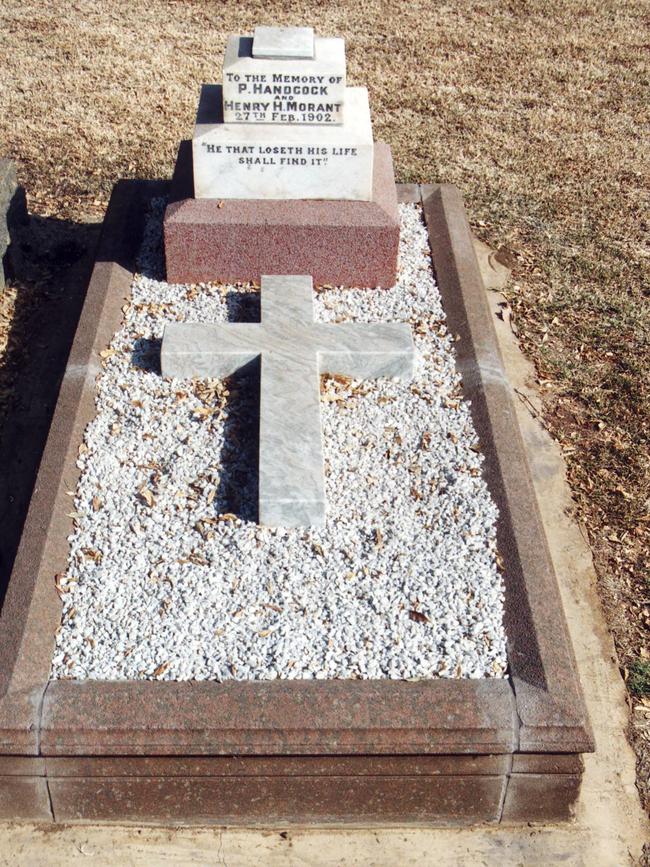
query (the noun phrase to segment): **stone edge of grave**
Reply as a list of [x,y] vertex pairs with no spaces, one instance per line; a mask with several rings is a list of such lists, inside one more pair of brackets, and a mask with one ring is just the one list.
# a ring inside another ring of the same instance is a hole
[[517,423],[513,391],[507,380],[461,195],[457,188],[445,185],[422,185],[421,195],[437,279],[450,331],[456,335],[456,364],[462,376],[464,396],[471,401],[473,418],[485,457],[484,475],[500,513],[497,531],[498,546],[504,562],[506,582],[505,626],[508,639],[508,663],[519,715],[519,747],[522,752],[547,751],[554,741],[560,750],[590,751],[594,746],[558,586],[538,505],[522,435]]
[[[223,766],[229,756],[241,755],[254,781],[276,779],[264,763],[272,761],[281,781],[292,773],[282,763],[304,761],[293,809],[305,796],[304,781],[323,775],[358,780],[383,761],[404,779],[444,777],[449,787],[425,809],[399,798],[385,779],[386,797],[399,804],[399,820],[436,818],[471,820],[566,818],[578,791],[582,764],[578,754],[594,749],[559,596],[508,384],[505,377],[460,194],[451,186],[399,187],[399,201],[423,201],[435,266],[451,331],[458,333],[458,363],[486,457],[486,477],[501,511],[499,543],[508,576],[506,611],[511,680],[435,680],[417,683],[374,681],[215,683],[47,681],[61,608],[52,577],[65,568],[71,522],[66,491],[75,485],[77,452],[86,424],[94,415],[95,378],[99,370],[99,355],[120,323],[122,306],[129,292],[147,201],[170,190],[166,182],[122,181],[116,185],[106,217],[100,248],[60,393],[0,621],[0,817],[59,819],[118,817],[120,808],[101,787],[102,772],[126,779],[166,780],[174,775],[175,763],[205,761],[213,778],[242,777]],[[359,810],[349,810],[349,819],[392,821],[390,813],[369,810],[370,792],[359,791]],[[348,815],[333,793],[318,790],[324,799],[342,822]],[[131,782],[127,792],[146,799],[147,785]],[[79,807],[89,799],[103,805],[106,815]],[[472,790],[481,773],[491,781],[487,790]],[[84,777],[85,787],[65,779],[66,773]],[[165,817],[144,806],[138,817]],[[282,802],[281,792],[271,786],[268,797]],[[230,816],[224,801],[219,816]],[[215,797],[209,786],[204,798]]]

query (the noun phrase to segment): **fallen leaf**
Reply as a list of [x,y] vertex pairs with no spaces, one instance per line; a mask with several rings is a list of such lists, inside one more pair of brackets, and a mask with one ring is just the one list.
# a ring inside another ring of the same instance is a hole
[[204,566],[206,565],[210,565],[210,562],[204,557],[194,552],[189,555],[186,562],[190,562],[195,565],[200,565]]
[[207,407],[203,406],[198,408],[193,411],[193,416],[200,418],[207,418],[211,416],[216,412],[216,408],[212,407]]
[[151,490],[144,485],[137,491],[139,495],[149,508],[153,507],[155,503],[155,498]]
[[92,560],[96,563],[100,563],[102,559],[102,553],[93,548],[83,548],[82,551],[85,557]]
[[73,587],[77,585],[77,581],[67,580],[66,573],[57,573],[55,576],[55,588],[60,598],[63,599],[64,594],[68,593]]

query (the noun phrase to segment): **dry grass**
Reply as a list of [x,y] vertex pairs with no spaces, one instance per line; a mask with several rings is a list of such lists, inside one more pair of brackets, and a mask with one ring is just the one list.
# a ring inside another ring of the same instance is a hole
[[374,0],[328,4],[312,2],[131,2],[6,0],[0,15],[4,104],[0,122],[0,149],[16,159],[34,211],[79,220],[100,216],[117,178],[170,176],[177,140],[190,134],[200,82],[218,80],[226,33],[250,31],[256,23],[311,23],[319,32],[347,38],[349,83],[369,86],[376,136],[392,144],[399,181],[448,181],[461,187],[478,234],[514,265],[514,281],[507,293],[524,348],[535,361],[546,399],[546,423],[564,448],[578,513],[594,549],[602,592],[622,663],[639,693],[648,690],[650,595],[646,566],[650,527],[648,332],[648,162],[641,138],[648,124],[647,4],[641,0],[457,2]]

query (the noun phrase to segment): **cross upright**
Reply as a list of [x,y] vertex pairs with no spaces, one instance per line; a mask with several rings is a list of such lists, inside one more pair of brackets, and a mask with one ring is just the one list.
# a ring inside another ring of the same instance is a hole
[[410,327],[403,323],[319,323],[313,321],[312,280],[310,276],[262,276],[261,285],[261,322],[224,324],[170,323],[165,327],[161,351],[162,374],[171,377],[226,377],[261,356],[259,455],[259,523],[270,526],[292,526],[323,525],[325,518],[325,494],[320,409],[320,373],[345,375],[355,378],[382,377],[412,378],[414,351]]

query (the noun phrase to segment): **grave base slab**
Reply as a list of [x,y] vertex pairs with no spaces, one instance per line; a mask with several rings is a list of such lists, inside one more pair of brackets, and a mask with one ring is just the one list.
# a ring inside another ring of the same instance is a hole
[[65,569],[72,522],[68,490],[76,484],[78,449],[86,425],[94,417],[98,359],[119,326],[150,201],[169,192],[168,184],[132,181],[117,184],[105,220],[101,242],[0,617],[0,821],[17,819],[48,822],[108,821],[286,826],[291,825],[456,825],[569,820],[578,796],[583,767],[581,753],[593,751],[593,741],[526,456],[460,194],[448,185],[399,187],[400,201],[421,203],[428,228],[433,261],[451,333],[457,334],[456,357],[485,457],[485,477],[499,508],[499,547],[505,567],[509,678],[404,681],[338,681],[196,682],[49,680],[52,654],[62,609],[53,576]]
[[176,283],[225,282],[259,282],[263,274],[311,274],[316,285],[391,287],[396,281],[399,238],[399,213],[391,152],[388,145],[380,142],[375,145],[372,201],[272,200],[194,199],[191,142],[185,141],[180,145],[172,186],[170,201],[165,214],[164,234],[167,281]]

